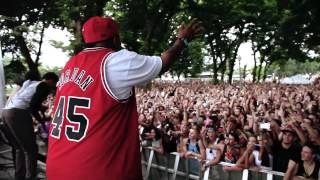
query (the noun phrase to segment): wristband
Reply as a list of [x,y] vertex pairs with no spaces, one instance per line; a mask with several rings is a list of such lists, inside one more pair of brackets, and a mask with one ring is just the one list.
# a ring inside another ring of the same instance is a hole
[[182,40],[183,45],[185,48],[188,47],[189,43],[187,39],[185,38],[178,38],[181,42]]

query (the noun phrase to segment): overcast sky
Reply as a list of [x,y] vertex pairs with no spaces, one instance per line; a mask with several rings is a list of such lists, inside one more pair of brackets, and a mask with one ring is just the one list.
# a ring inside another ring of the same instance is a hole
[[41,62],[44,66],[55,67],[53,66],[63,67],[69,58],[68,55],[61,50],[54,47],[50,44],[50,40],[54,40],[64,42],[66,46],[67,45],[69,44],[69,40],[71,36],[66,30],[64,31],[57,29],[52,28],[48,28],[45,32],[44,43],[42,49]]

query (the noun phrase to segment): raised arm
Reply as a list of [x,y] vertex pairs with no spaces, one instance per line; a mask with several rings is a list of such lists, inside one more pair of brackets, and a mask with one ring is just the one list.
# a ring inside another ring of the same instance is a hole
[[288,167],[284,177],[283,180],[289,180],[293,179],[293,178],[297,172],[298,168],[298,165],[295,161],[291,160],[290,160],[288,164]]
[[196,19],[192,19],[188,25],[186,25],[182,24],[179,29],[178,36],[176,40],[172,46],[164,52],[163,52],[161,56],[162,62],[162,67],[160,75],[161,74],[162,74],[168,70],[170,68],[174,61],[178,56],[181,51],[186,47],[187,47],[188,43],[192,41],[195,37],[199,36],[202,30],[201,23]]

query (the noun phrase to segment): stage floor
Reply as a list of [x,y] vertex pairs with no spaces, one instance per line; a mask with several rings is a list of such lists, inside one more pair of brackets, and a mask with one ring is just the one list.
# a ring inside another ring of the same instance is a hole
[[[14,180],[14,166],[12,156],[11,147],[8,145],[0,141],[0,180]],[[37,180],[46,180],[45,171],[45,157],[46,147],[43,142],[42,145],[40,142],[39,147],[40,159],[38,162],[37,170],[38,172],[37,176]]]

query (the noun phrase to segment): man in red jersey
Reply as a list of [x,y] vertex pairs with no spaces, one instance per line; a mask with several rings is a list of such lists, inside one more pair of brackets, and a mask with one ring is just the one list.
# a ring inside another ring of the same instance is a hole
[[137,112],[134,90],[134,86],[148,82],[167,70],[181,51],[193,39],[200,34],[201,28],[199,21],[194,19],[186,26],[182,25],[179,29],[178,37],[172,46],[162,53],[161,57],[140,55],[134,52],[121,48],[118,23],[110,17],[102,17],[94,16],[84,23],[82,32],[85,43],[91,47],[83,50],[68,61],[61,73],[56,95],[54,116],[50,130],[49,144],[47,162],[47,176],[49,180],[142,180],[142,174],[139,147]]

